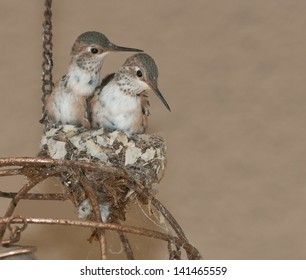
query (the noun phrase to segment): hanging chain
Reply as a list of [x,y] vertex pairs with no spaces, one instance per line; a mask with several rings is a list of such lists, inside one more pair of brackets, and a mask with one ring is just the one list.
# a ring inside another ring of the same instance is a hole
[[[45,0],[45,7],[43,27],[43,45],[42,43],[43,48],[43,52],[42,75],[42,90],[43,94],[41,99],[43,103],[47,95],[51,94],[54,85],[52,81],[52,70],[53,66],[52,53],[53,46],[52,39],[53,36],[52,31],[52,13],[51,8],[52,4],[52,0]],[[42,110],[44,115],[44,105],[43,106]],[[44,116],[41,121],[42,123],[44,118]]]

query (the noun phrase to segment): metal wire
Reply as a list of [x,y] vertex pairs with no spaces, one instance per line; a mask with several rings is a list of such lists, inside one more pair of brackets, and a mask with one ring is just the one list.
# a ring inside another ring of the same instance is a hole
[[[120,224],[118,220],[112,223],[102,223],[98,221],[93,222],[89,221],[76,221],[61,219],[29,218],[12,217],[13,213],[18,204],[21,199],[54,200],[65,201],[68,197],[62,194],[46,194],[28,193],[40,182],[50,177],[57,177],[62,178],[62,174],[78,172],[81,175],[91,171],[92,172],[100,170],[100,173],[109,173],[114,175],[119,178],[123,178],[128,175],[119,169],[108,167],[98,166],[92,163],[63,160],[58,160],[42,158],[0,158],[0,168],[6,168],[2,171],[8,171],[6,175],[11,176],[13,170],[20,171],[12,174],[16,174],[26,176],[28,181],[17,193],[12,193],[0,192],[0,197],[12,198],[11,202],[4,216],[0,218],[0,246],[12,242],[1,241],[8,224],[10,229],[14,223],[25,225],[18,228],[21,230],[26,226],[26,222],[36,224],[54,224],[68,226],[80,226],[91,227],[92,229],[109,230],[117,231],[128,259],[134,259],[134,255],[126,234],[135,234],[163,240],[168,242],[169,259],[181,259],[181,247],[185,250],[188,259],[200,259],[201,256],[197,249],[190,244],[184,233],[179,225],[167,209],[155,198],[152,204],[164,217],[169,223],[176,233],[177,237],[167,234],[142,228],[136,228]],[[141,188],[134,188],[139,197],[147,197],[148,194],[144,193]],[[90,192],[87,191],[87,196],[93,196]],[[5,177],[5,172],[1,175]],[[93,200],[93,204],[97,203]]]
[[10,246],[6,247],[6,246],[1,247],[0,245],[0,260],[4,259],[17,260],[32,260],[37,258],[34,255],[35,250],[36,252],[36,248],[35,247],[27,246]]
[[[157,231],[144,228],[140,228],[136,227],[117,224],[109,223],[104,223],[88,221],[78,220],[63,219],[41,218],[36,218],[24,217],[28,224],[33,224],[58,225],[69,226],[84,227],[105,229],[113,231],[139,235],[144,236],[151,238],[163,240],[168,242],[168,248],[171,252],[170,256],[169,254],[170,259],[180,259],[180,247],[184,248],[188,256],[188,259],[196,260],[201,259],[201,256],[197,249],[190,244],[179,238],[174,236]],[[11,218],[7,218],[3,217],[5,218],[0,218],[0,224],[5,224],[9,222]],[[11,223],[18,223],[23,222],[15,218]],[[177,248],[174,250],[170,248],[173,245]]]

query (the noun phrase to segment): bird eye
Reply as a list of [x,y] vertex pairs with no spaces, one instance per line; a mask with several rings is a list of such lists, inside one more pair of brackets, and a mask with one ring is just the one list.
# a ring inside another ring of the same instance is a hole
[[96,48],[92,48],[90,49],[91,53],[95,54],[98,53],[98,49]]
[[142,71],[138,70],[136,73],[138,77],[142,77],[143,75]]

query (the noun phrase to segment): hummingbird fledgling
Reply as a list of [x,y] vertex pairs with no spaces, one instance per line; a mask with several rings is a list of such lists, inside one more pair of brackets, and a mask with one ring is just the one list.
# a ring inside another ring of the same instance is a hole
[[144,133],[147,127],[147,120],[149,113],[149,106],[148,97],[146,90],[152,89],[170,112],[171,111],[169,106],[159,90],[157,81],[158,77],[158,69],[153,59],[148,54],[142,53],[138,53],[128,58],[120,69],[115,73],[106,76],[96,91],[90,102],[91,118],[92,128],[96,129],[101,128],[105,128],[109,130],[118,130],[123,131],[129,134],[140,133]]
[[68,124],[90,128],[90,124],[87,113],[87,98],[93,95],[94,91],[100,82],[100,71],[104,60],[107,54],[111,52],[125,51],[134,52],[142,52],[142,50],[118,46],[111,43],[106,36],[98,32],[93,31],[89,32],[86,32],[80,35],[73,44],[71,52],[71,62],[68,69],[68,73],[62,77],[61,81],[58,81],[52,92],[45,100],[45,113],[42,122],[47,118],[49,122],[56,124]]

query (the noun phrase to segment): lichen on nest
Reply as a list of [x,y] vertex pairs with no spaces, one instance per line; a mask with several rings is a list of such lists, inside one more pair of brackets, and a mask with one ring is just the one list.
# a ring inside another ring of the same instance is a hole
[[[97,166],[108,166],[121,171],[125,171],[129,178],[128,180],[115,173],[99,172],[87,172],[80,174],[73,170],[62,177],[62,182],[66,186],[65,190],[77,208],[78,214],[80,218],[92,219],[93,218],[91,205],[80,181],[80,176],[85,176],[93,189],[100,207],[101,219],[108,222],[112,221],[125,220],[125,216],[127,204],[137,196],[133,189],[133,181],[145,189],[147,194],[155,195],[156,191],[156,186],[163,177],[166,165],[166,147],[163,138],[155,134],[142,134],[128,135],[123,132],[118,131],[108,132],[102,129],[84,131],[72,125],[61,125],[63,126],[53,127],[46,130],[41,141],[41,156],[56,159],[61,159],[90,162],[97,164]],[[149,201],[142,201],[146,203]]]

